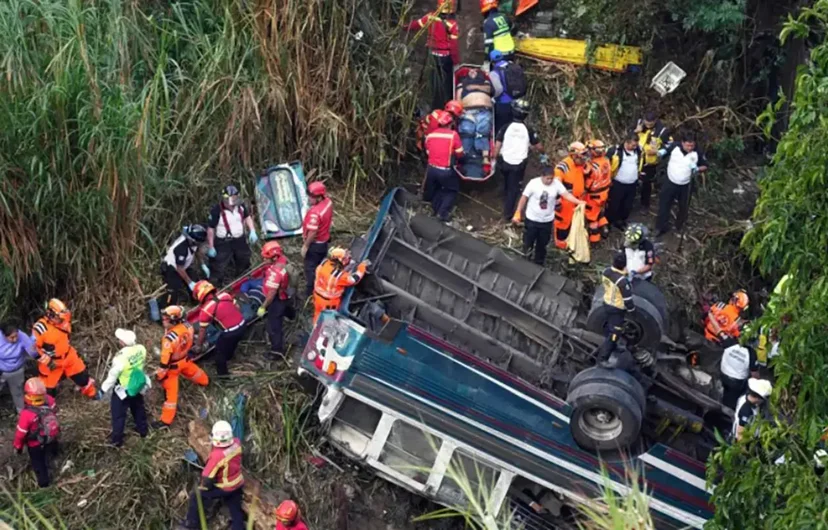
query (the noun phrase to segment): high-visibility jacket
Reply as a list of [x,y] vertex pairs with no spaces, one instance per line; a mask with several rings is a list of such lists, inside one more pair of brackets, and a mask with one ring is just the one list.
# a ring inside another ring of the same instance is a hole
[[346,289],[356,284],[362,279],[366,272],[367,268],[367,264],[363,262],[358,265],[355,272],[352,273],[347,271],[332,260],[327,259],[317,268],[314,289],[314,294],[328,300],[340,299]]
[[203,470],[202,477],[213,484],[217,488],[228,492],[237,490],[244,485],[244,478],[242,472],[242,449],[240,439],[234,438],[233,443],[227,447],[213,447]]
[[71,329],[71,324],[67,322],[59,327],[49,321],[46,317],[41,317],[33,326],[33,336],[38,354],[42,357],[46,356],[56,360],[62,360],[71,354],[77,354],[76,350],[71,346],[69,341]]
[[640,159],[640,170],[645,166],[658,165],[658,150],[669,143],[671,140],[668,130],[660,121],[657,121],[652,129],[646,129],[643,124],[643,120],[639,120],[637,126],[641,126],[642,130],[639,134],[639,145],[643,152],[643,156]]
[[458,133],[452,129],[441,127],[427,135],[425,141],[425,148],[428,155],[428,164],[431,166],[444,169],[451,169],[454,159],[464,157],[464,151],[462,142]]
[[628,277],[624,272],[612,267],[607,267],[602,274],[602,284],[604,289],[603,300],[604,304],[619,309],[629,311],[633,311],[635,307],[634,303],[632,289]]
[[169,329],[162,339],[162,344],[160,366],[162,370],[176,369],[178,362],[185,359],[193,344],[194,338],[194,331],[192,326],[187,322],[181,322]]
[[460,62],[458,41],[459,43],[459,28],[456,20],[441,17],[433,12],[411,22],[407,27],[408,30],[419,30],[428,26],[428,38],[427,45],[432,55],[441,56],[441,57],[450,56],[454,63]]
[[738,338],[741,333],[741,327],[744,322],[741,317],[741,312],[734,304],[720,302],[710,308],[706,318],[705,327],[705,337],[709,340],[716,342],[720,341],[724,337]]
[[483,27],[485,51],[487,55],[493,50],[497,50],[506,55],[515,53],[515,42],[511,32],[511,27],[507,18],[496,9],[492,9],[488,13],[483,23]]
[[111,368],[106,379],[101,386],[101,391],[105,393],[114,387],[116,381],[122,388],[127,389],[133,373],[138,371],[143,372],[145,365],[147,352],[143,345],[137,344],[136,345],[122,348],[113,359]]
[[599,242],[601,238],[601,229],[609,223],[604,214],[604,207],[608,199],[610,185],[612,181],[611,161],[605,156],[591,159],[591,169],[585,179],[586,199],[585,215],[588,225],[589,239],[591,243]]
[[[576,164],[569,155],[556,165],[554,172],[554,176],[559,179],[567,190],[577,198],[584,199],[585,193],[585,178],[591,167],[587,164],[580,166]],[[566,228],[571,224],[572,216],[576,205],[567,201],[559,200],[556,210],[556,224]]]

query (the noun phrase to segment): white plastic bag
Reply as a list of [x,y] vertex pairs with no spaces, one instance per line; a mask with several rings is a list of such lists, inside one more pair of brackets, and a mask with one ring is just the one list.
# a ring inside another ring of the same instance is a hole
[[566,241],[567,249],[570,254],[570,262],[589,263],[591,259],[589,242],[585,219],[585,208],[582,204],[575,208],[569,233]]

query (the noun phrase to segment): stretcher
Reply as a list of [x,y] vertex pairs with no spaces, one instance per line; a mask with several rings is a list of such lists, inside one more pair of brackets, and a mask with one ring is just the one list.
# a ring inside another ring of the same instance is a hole
[[[487,163],[483,163],[483,159],[478,160],[474,158],[474,162],[470,161],[470,153],[467,152],[465,160],[461,163],[457,163],[453,166],[456,172],[461,179],[469,181],[482,182],[487,180],[493,176],[495,172],[495,160],[490,157]],[[479,69],[488,81],[488,73],[482,70],[481,65],[465,64],[461,64],[455,68],[454,75],[454,82],[456,89],[471,69]],[[488,138],[486,138],[488,146],[488,152],[492,153],[494,148],[495,140],[494,106],[489,109],[491,113],[490,119],[491,125],[487,128]],[[467,166],[471,163],[478,163],[482,166],[478,171],[474,172]],[[464,116],[466,112],[480,110],[473,108],[468,108],[464,110]],[[460,128],[458,124],[458,133]]]
[[634,66],[640,66],[642,62],[642,53],[640,47],[610,44],[599,46],[591,51],[586,41],[560,38],[530,38],[518,39],[516,45],[517,53],[545,61],[561,62],[591,67],[616,72],[623,72]]

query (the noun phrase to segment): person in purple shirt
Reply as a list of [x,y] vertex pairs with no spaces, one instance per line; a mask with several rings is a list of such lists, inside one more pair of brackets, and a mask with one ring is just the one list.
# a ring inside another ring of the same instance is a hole
[[7,383],[15,406],[19,413],[24,407],[23,394],[23,388],[25,380],[25,365],[26,355],[36,360],[37,356],[33,338],[18,329],[18,325],[14,322],[4,322],[0,328],[0,389]]

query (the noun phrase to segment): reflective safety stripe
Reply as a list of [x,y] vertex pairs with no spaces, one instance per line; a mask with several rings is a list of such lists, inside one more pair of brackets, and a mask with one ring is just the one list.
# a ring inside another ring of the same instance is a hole
[[220,468],[222,472],[220,481],[216,481],[215,485],[222,489],[229,488],[239,484],[244,480],[241,471],[234,480],[229,480],[229,464],[232,459],[240,455],[242,450],[240,446],[236,446],[226,453],[222,459],[213,469],[209,474],[209,478],[215,478]]

